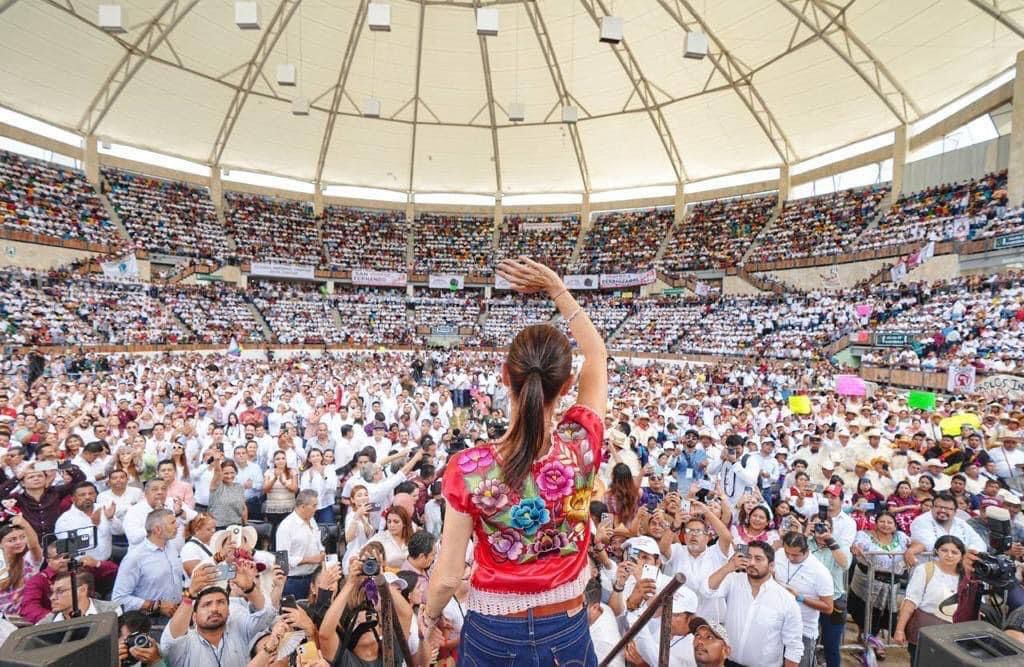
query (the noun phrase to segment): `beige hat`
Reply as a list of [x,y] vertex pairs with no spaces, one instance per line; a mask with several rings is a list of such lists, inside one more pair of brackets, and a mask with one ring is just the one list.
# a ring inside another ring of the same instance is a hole
[[233,543],[238,548],[244,548],[250,551],[254,550],[256,546],[258,537],[255,528],[251,526],[245,526],[233,525],[216,532],[211,539],[211,550],[215,553],[219,553],[227,542]]
[[1000,489],[997,494],[997,498],[1003,502],[1019,506],[1022,505],[1021,497],[1007,489]]
[[925,461],[924,465],[927,467],[937,466],[938,467],[946,467],[945,463],[939,459],[935,458],[932,458]]

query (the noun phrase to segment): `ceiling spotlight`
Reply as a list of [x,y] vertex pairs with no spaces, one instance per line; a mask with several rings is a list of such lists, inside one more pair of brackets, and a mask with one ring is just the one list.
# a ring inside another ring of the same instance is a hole
[[237,0],[234,4],[235,14],[235,23],[240,29],[247,30],[260,30],[259,9],[258,2]]
[[381,102],[379,98],[373,97],[367,97],[364,102],[362,111],[364,117],[375,118],[379,118],[381,114]]
[[576,123],[578,119],[578,108],[572,105],[562,106],[562,122],[567,123]]
[[521,122],[525,120],[525,104],[518,102],[512,102],[509,107],[508,119],[512,122]]
[[623,38],[623,18],[614,16],[606,16],[601,18],[600,35],[600,41],[606,43],[617,44],[621,42]]
[[497,36],[499,28],[499,16],[498,9],[494,8],[476,8],[476,27],[478,35],[489,36]]
[[293,99],[291,106],[292,114],[296,116],[308,116],[310,111],[310,103],[308,98],[300,96]]
[[98,6],[98,26],[103,30],[109,33],[122,33],[126,32],[123,24],[122,13],[122,7],[117,4],[102,4]]
[[368,2],[367,21],[369,29],[375,31],[390,31],[391,27],[391,9],[389,4],[382,2]]
[[689,59],[701,60],[707,56],[709,43],[706,34],[702,32],[687,32],[685,39],[683,53],[683,57]]
[[296,86],[296,66],[293,64],[289,64],[278,64],[276,70],[277,83],[281,86]]

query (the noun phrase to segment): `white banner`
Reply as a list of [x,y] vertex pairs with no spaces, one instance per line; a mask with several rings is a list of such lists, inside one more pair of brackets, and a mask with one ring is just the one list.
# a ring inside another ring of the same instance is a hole
[[953,222],[953,237],[958,240],[963,240],[967,238],[970,228],[969,220],[966,218],[959,218]]
[[361,285],[397,287],[404,287],[407,283],[407,274],[403,272],[389,271],[383,271],[368,269],[353,269],[351,275],[352,284]]
[[134,278],[138,277],[138,265],[134,254],[129,254],[124,257],[108,262],[101,262],[101,268],[105,277],[110,278]]
[[600,274],[600,287],[603,289],[615,289],[625,287],[640,286],[653,283],[656,279],[656,273],[653,268],[643,272],[612,274]]
[[494,285],[495,289],[507,290],[511,290],[511,284],[505,279],[499,275],[495,274],[495,281]]
[[708,284],[702,281],[697,281],[695,285],[694,291],[696,295],[702,297],[706,297],[709,293],[709,288]]
[[920,264],[926,262],[935,256],[935,241],[933,240],[926,244],[921,251],[919,256]]
[[976,368],[970,365],[964,366],[950,365],[948,370],[947,381],[947,392],[954,394],[967,394],[974,393],[976,386]]
[[428,280],[429,287],[436,289],[450,289],[461,290],[464,286],[464,276],[453,274],[430,274]]
[[988,375],[977,386],[977,390],[983,395],[988,398],[999,398],[1006,397],[1012,400],[1021,400],[1024,396],[1024,377],[1002,374]]
[[556,231],[561,230],[562,226],[560,222],[525,222],[520,225],[520,229],[525,232],[548,231]]
[[899,263],[890,269],[890,277],[892,282],[897,282],[907,276],[907,266],[902,260]]
[[596,274],[580,274],[578,275],[567,275],[563,276],[563,281],[567,288],[572,289],[585,290],[598,289],[600,280],[600,276]]
[[836,265],[832,265],[825,273],[820,273],[819,278],[826,289],[841,289],[842,285],[839,275],[838,268]]
[[255,262],[251,262],[250,271],[251,275],[265,276],[281,278],[314,280],[314,265],[303,265],[286,263],[268,262]]

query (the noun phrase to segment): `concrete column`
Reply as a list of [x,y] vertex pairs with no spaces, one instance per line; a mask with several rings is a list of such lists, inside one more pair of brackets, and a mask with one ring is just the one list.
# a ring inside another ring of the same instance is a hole
[[211,170],[209,186],[210,194],[215,209],[218,213],[222,213],[224,201],[223,196],[223,190],[221,176],[221,171],[218,165],[214,165]]
[[581,235],[590,229],[591,225],[591,211],[590,194],[586,191],[583,195],[580,214],[581,218]]
[[[415,241],[414,225],[415,213],[415,209],[412,192],[409,192],[405,209],[405,214],[407,229],[407,241],[406,258],[408,271],[411,273],[413,269]],[[410,284],[409,289],[409,296],[412,296],[412,287]]]
[[909,125],[904,124],[898,127],[895,131],[895,136],[893,158],[892,181],[892,198],[894,203],[903,192],[904,175],[909,148]]
[[686,207],[686,200],[684,188],[684,183],[681,182],[676,184],[676,190],[674,204],[674,224],[677,228],[685,219]]
[[780,173],[778,185],[778,206],[780,210],[788,198],[791,184],[789,165],[788,163],[782,165],[780,169]]
[[493,287],[489,285],[488,285],[484,287],[484,295],[485,299],[492,299]]
[[1008,193],[1010,207],[1019,206],[1024,199],[1024,51],[1017,53],[1016,66],[1016,76],[1014,80],[1012,117],[1010,143],[1010,151],[1008,169]]
[[492,248],[496,251],[498,250],[503,222],[503,208],[502,197],[500,193],[498,193],[495,198],[494,217],[494,224],[492,236]]
[[83,166],[88,182],[97,187],[100,182],[100,174],[98,156],[98,143],[96,135],[88,135],[85,139],[85,145],[83,155]]
[[316,183],[314,189],[313,201],[314,207],[314,216],[319,217],[323,214],[324,208],[324,202],[322,189],[319,183]]
[[336,288],[334,280],[328,280],[325,282],[327,293],[330,294],[334,294]]

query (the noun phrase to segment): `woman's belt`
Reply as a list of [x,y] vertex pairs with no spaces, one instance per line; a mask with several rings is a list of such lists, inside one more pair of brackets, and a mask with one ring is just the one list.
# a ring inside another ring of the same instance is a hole
[[[534,618],[546,617],[568,612],[570,616],[583,609],[583,596],[581,595],[566,601],[539,606],[532,609]],[[504,617],[511,618],[527,618],[531,610],[524,610],[524,611],[507,614]]]

